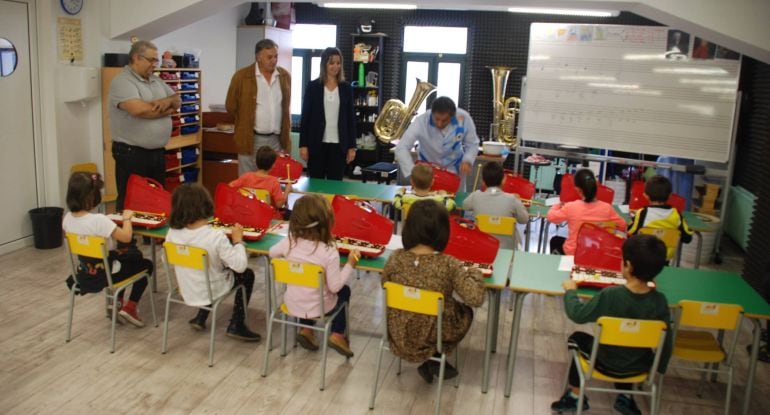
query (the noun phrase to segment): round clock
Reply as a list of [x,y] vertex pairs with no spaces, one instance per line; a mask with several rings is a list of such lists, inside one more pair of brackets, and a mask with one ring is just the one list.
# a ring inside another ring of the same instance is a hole
[[84,0],[60,0],[61,6],[65,12],[71,15],[76,15],[81,11],[83,6]]

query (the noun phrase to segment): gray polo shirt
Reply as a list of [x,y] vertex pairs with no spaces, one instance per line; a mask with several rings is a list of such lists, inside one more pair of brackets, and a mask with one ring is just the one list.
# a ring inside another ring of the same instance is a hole
[[155,75],[150,76],[149,81],[142,78],[127,66],[113,78],[109,92],[109,123],[112,140],[118,142],[150,149],[156,149],[164,147],[168,142],[172,128],[171,116],[154,119],[149,119],[134,117],[127,112],[118,108],[118,104],[133,99],[139,99],[149,102],[176,94],[165,82]]

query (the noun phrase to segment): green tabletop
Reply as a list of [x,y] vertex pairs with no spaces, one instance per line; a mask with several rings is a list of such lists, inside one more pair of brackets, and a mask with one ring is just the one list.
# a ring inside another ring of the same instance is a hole
[[[385,264],[393,251],[387,249],[380,256],[376,257],[366,257],[362,256],[357,264],[356,269],[381,273],[384,268]],[[347,264],[347,255],[340,255],[340,261],[341,265]]]
[[169,226],[167,225],[153,229],[143,228],[139,227],[133,228],[133,234],[141,236],[144,236],[156,239],[165,239],[167,232],[168,234]]
[[[513,250],[509,249],[499,249],[493,265],[493,274],[489,277],[485,279],[485,284],[487,288],[500,289],[504,289],[507,285],[511,267],[511,261],[514,254]],[[517,251],[516,255],[518,255]]]
[[300,193],[317,193],[321,194],[354,196],[361,199],[368,200],[374,200],[386,202],[392,202],[397,186],[372,183],[366,183],[350,181],[341,181],[301,177],[296,184],[292,186],[292,191]]
[[270,233],[266,233],[261,239],[254,241],[245,241],[246,247],[247,252],[263,255],[267,255],[270,248],[282,240],[285,236]]
[[682,215],[690,229],[699,232],[716,232],[719,226],[713,220],[710,216],[705,215],[689,211],[684,211]]
[[[665,294],[670,305],[675,306],[683,299],[712,302],[740,304],[749,318],[770,319],[770,305],[747,283],[736,273],[673,267],[666,267],[656,279],[658,290]],[[561,282],[569,278],[569,272],[557,270],[561,256],[555,255],[544,255],[526,252],[516,252],[513,264],[509,288],[518,292],[539,293],[553,295],[563,295],[564,291],[561,286]],[[579,290],[580,296],[592,296],[598,290],[589,288]]]

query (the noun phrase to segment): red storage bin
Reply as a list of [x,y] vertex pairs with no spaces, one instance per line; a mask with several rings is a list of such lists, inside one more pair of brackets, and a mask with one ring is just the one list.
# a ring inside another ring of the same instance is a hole
[[175,168],[180,166],[180,158],[181,154],[178,152],[167,152],[165,155],[165,165],[167,170],[170,169]]
[[332,202],[332,207],[335,216],[335,220],[332,232],[337,241],[338,252],[346,254],[355,249],[359,250],[362,256],[377,257],[385,251],[385,246],[390,240],[394,225],[393,221],[377,213],[368,203],[361,201],[356,201],[340,195],[335,195]]

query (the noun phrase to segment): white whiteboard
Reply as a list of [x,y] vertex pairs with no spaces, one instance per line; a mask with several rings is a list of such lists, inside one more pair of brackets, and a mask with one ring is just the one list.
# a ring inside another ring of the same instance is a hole
[[[687,43],[674,49],[668,27],[533,23],[531,27],[529,53],[520,130],[520,136],[525,140],[723,162],[728,162],[740,61],[731,53],[732,60],[713,56],[726,56],[718,46],[710,45],[705,59],[692,59],[693,40],[687,35]],[[697,54],[705,56],[702,48]]]

